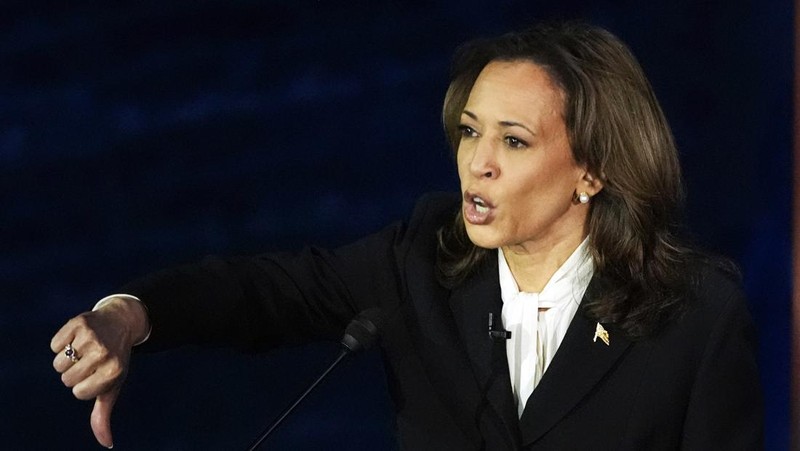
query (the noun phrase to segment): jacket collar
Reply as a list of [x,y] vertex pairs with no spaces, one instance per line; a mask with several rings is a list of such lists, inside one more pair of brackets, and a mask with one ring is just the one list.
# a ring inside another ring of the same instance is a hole
[[[611,333],[609,345],[594,339],[597,322],[585,317],[580,310],[573,319],[560,346],[542,379],[527,402],[523,415],[518,419],[510,381],[504,342],[498,343],[488,336],[488,314],[493,313],[496,323],[500,326],[502,305],[498,276],[497,258],[488,258],[475,274],[451,292],[450,305],[458,330],[469,358],[476,381],[484,394],[479,409],[490,409],[499,419],[505,432],[516,447],[529,445],[539,439],[553,427],[583,399],[624,354],[631,344],[620,333],[615,334],[612,325],[603,324]],[[599,279],[594,277],[582,301],[582,305],[602,288]]]
[[498,275],[497,258],[487,258],[474,275],[453,289],[449,301],[458,332],[470,361],[471,367],[480,391],[480,398],[476,415],[476,421],[481,422],[485,414],[495,416],[494,424],[499,424],[501,431],[509,440],[509,449],[518,449],[520,445],[519,421],[510,381],[504,341],[496,341],[489,337],[488,318],[490,313],[494,315],[496,326],[501,327],[501,317],[502,303]]
[[[600,339],[594,339],[598,322],[586,317],[580,309],[573,319],[559,348],[539,384],[529,398],[520,421],[523,446],[527,446],[539,439],[551,429],[583,399],[589,394],[625,353],[631,344],[620,332],[616,333],[612,324],[602,324],[610,333],[608,346]],[[598,283],[595,277],[583,299],[583,306],[596,290]]]

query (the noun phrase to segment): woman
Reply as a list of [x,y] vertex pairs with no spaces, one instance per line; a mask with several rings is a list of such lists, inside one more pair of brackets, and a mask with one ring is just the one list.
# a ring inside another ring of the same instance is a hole
[[[96,398],[91,425],[100,444],[111,445],[110,413],[126,371],[131,348],[156,350],[188,343],[222,343],[257,349],[313,339],[337,339],[350,318],[364,309],[379,305],[385,317],[380,337],[402,446],[407,449],[759,449],[761,437],[761,405],[754,354],[754,333],[742,293],[728,274],[679,241],[674,234],[682,196],[677,152],[664,117],[643,72],[625,45],[607,31],[579,23],[534,28],[466,45],[458,52],[442,118],[456,155],[462,195],[429,195],[419,202],[410,220],[335,251],[308,249],[299,254],[205,261],[197,265],[164,271],[132,283],[67,324],[53,337],[54,367],[79,399]],[[491,335],[485,332],[489,313],[494,319]]]

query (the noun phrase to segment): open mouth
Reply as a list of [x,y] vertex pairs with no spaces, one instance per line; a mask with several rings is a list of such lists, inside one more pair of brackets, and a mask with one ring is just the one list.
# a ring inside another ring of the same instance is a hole
[[490,222],[492,218],[495,206],[489,201],[479,195],[468,192],[466,192],[464,198],[464,214],[466,221],[472,224],[479,225],[486,224]]
[[485,214],[489,212],[490,208],[484,200],[478,196],[473,196],[472,201],[475,206],[477,212],[481,214]]

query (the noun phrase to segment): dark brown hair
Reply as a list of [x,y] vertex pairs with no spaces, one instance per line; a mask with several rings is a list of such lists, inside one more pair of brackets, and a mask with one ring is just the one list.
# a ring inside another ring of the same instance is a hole
[[[574,160],[603,181],[604,189],[592,198],[588,217],[589,245],[595,265],[595,275],[605,288],[582,307],[588,315],[601,322],[614,323],[632,339],[652,334],[667,319],[680,311],[688,285],[682,267],[697,254],[676,237],[677,221],[682,209],[683,193],[678,156],[670,129],[643,70],[625,44],[605,29],[581,23],[539,25],[524,31],[467,43],[457,51],[443,109],[444,127],[453,150],[457,152],[460,139],[458,124],[472,86],[481,70],[491,61],[530,61],[542,67],[564,94],[563,113]],[[458,283],[471,273],[490,252],[470,243],[460,212],[452,224],[440,230],[437,268],[442,282],[451,285]]]

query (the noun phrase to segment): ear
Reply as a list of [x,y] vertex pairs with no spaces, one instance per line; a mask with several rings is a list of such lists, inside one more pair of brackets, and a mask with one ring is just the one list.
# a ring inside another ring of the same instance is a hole
[[588,170],[584,170],[578,183],[576,187],[576,193],[585,192],[592,197],[598,193],[603,189],[603,183],[601,179],[595,176],[590,172]]

